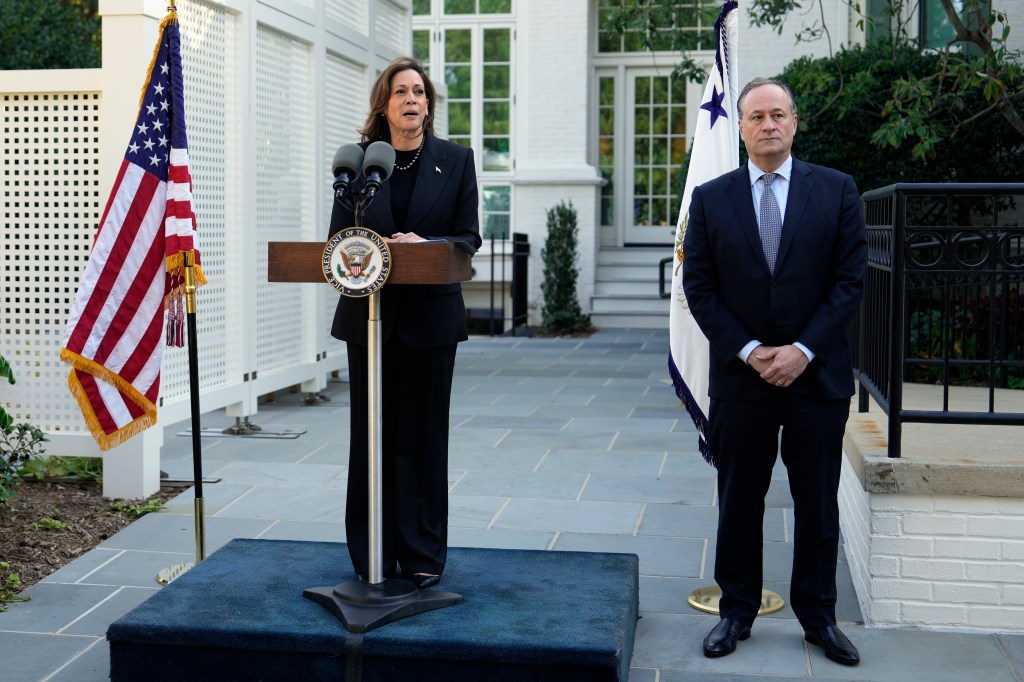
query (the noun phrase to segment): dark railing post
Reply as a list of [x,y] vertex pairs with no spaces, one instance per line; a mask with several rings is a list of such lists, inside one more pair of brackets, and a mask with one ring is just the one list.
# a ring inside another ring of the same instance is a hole
[[909,328],[909,318],[905,312],[906,294],[905,255],[906,223],[906,196],[897,185],[894,189],[891,252],[891,282],[890,286],[891,304],[890,322],[891,342],[889,357],[889,401],[888,458],[899,458],[901,453],[901,432],[902,391],[904,376],[904,361],[906,345],[905,331]]
[[512,288],[511,292],[512,304],[512,332],[514,336],[516,328],[519,324],[526,324],[528,320],[528,276],[529,250],[528,236],[524,233],[512,233]]

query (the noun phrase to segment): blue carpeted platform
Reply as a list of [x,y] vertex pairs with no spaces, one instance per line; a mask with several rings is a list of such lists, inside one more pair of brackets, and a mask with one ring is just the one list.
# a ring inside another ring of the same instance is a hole
[[332,585],[353,579],[346,546],[339,543],[256,540],[234,540],[109,627],[111,680],[265,680],[324,679],[477,681],[620,680],[627,678],[638,612],[638,557],[628,554],[451,548],[441,590],[462,594],[466,603],[406,618],[365,634],[351,634],[325,608],[301,596],[305,588]]

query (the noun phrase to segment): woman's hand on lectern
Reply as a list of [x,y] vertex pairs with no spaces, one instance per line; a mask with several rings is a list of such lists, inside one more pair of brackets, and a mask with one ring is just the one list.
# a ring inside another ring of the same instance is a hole
[[421,242],[427,240],[412,232],[396,232],[386,241],[390,242],[403,243]]

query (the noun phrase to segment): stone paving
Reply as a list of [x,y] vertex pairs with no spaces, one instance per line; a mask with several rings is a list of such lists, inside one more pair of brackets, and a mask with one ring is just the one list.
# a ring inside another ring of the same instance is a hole
[[[686,596],[696,588],[712,584],[716,516],[715,473],[698,455],[695,429],[676,401],[667,373],[667,332],[662,330],[608,330],[587,339],[473,338],[459,348],[452,402],[450,464],[450,545],[462,546],[636,553],[640,558],[640,619],[631,664],[630,682],[786,680],[1024,681],[1024,636],[865,628],[845,560],[841,553],[838,614],[841,626],[862,652],[862,665],[848,669],[826,659],[820,649],[806,644],[790,608],[757,620],[751,637],[727,658],[706,659],[700,642],[717,618],[689,608]],[[203,437],[204,476],[221,478],[204,486],[208,554],[234,537],[342,541],[348,422],[348,385],[332,379],[326,392],[332,400],[305,406],[301,394],[279,393],[252,418],[266,429],[306,430],[296,439]],[[108,624],[158,590],[155,573],[173,564],[194,559],[195,545],[192,490],[174,499],[164,511],[145,517],[29,590],[32,600],[0,615],[0,680],[54,680],[84,682],[108,679],[109,653],[104,636]],[[779,465],[767,500],[764,561],[766,586],[787,598],[793,521],[785,471]],[[174,477],[192,477],[191,439],[180,435],[189,424],[166,425],[160,467]],[[234,422],[221,411],[203,415],[204,427],[227,427]]]

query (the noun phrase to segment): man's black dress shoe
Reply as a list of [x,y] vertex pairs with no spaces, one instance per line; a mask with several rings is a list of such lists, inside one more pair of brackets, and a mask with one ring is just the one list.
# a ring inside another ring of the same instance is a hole
[[439,575],[425,574],[415,574],[410,578],[415,587],[419,589],[425,589],[433,586],[439,583],[441,576]]
[[805,640],[812,644],[821,646],[827,658],[844,665],[857,665],[860,661],[859,652],[846,636],[841,632],[837,626],[831,625],[820,628],[805,630]]
[[749,639],[751,631],[750,627],[744,625],[738,620],[726,618],[722,618],[718,624],[713,628],[705,638],[703,644],[704,655],[708,657],[719,657],[728,655],[735,651],[738,641]]

